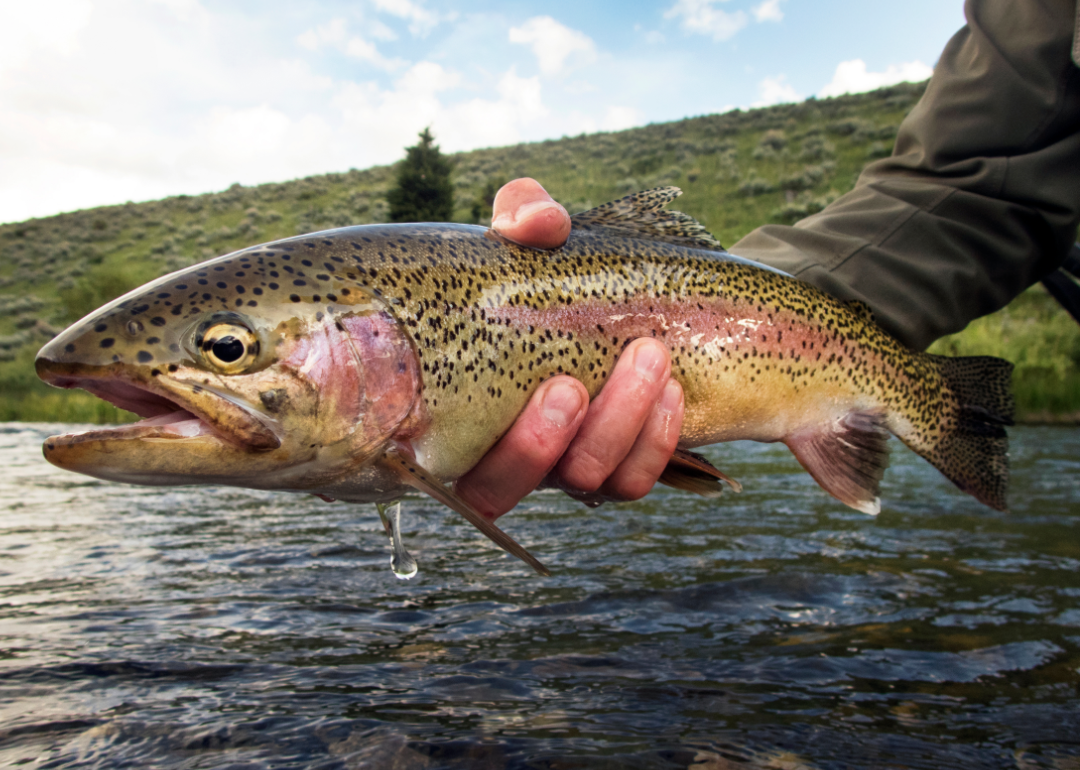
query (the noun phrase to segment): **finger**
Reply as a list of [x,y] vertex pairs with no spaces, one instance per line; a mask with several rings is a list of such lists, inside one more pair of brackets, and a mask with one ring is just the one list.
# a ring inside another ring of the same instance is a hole
[[670,358],[666,347],[653,338],[637,339],[626,348],[600,393],[590,406],[582,426],[555,470],[555,482],[570,492],[593,492],[599,489],[629,454],[661,395],[670,376]]
[[588,393],[584,385],[569,376],[560,376],[543,383],[532,396],[529,403],[510,430],[471,471],[457,481],[455,490],[480,513],[494,519],[513,508],[520,499],[536,488],[563,454],[584,419],[588,403]]
[[637,500],[648,494],[659,479],[678,444],[684,412],[684,396],[682,386],[674,379],[668,379],[661,396],[648,417],[631,450],[599,490],[603,498],[611,500]]
[[493,203],[493,213],[492,228],[501,235],[517,243],[536,248],[550,249],[560,246],[567,240],[571,227],[570,218],[564,207],[554,201],[539,183],[529,177],[510,181],[498,191]]

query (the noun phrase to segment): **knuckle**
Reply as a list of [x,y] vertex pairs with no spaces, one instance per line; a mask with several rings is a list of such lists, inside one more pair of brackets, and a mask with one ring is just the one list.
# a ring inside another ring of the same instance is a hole
[[575,453],[574,457],[569,457],[561,464],[559,478],[562,485],[571,490],[590,493],[598,490],[608,478],[610,471],[605,465],[596,458],[588,454],[582,453]]

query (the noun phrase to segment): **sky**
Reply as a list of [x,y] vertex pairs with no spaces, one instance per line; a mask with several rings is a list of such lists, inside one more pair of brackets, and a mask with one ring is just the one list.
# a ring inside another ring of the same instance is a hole
[[0,224],[102,205],[216,191],[235,183],[251,185],[395,162],[428,126],[445,153],[612,130],[706,114],[867,90],[896,82],[928,78],[944,44],[964,24],[962,0],[907,0],[904,4],[848,0],[623,0],[619,2],[402,0],[38,0],[0,3]]

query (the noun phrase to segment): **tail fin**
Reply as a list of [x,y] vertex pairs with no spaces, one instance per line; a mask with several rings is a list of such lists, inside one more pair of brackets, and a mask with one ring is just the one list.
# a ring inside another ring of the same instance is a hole
[[930,355],[932,362],[938,366],[947,389],[954,395],[953,413],[945,415],[939,429],[937,442],[919,452],[961,489],[997,510],[1006,510],[1006,496],[1008,480],[1008,441],[1004,426],[1013,425],[1014,403],[1011,387],[1012,363],[992,357],[964,357],[954,358]]

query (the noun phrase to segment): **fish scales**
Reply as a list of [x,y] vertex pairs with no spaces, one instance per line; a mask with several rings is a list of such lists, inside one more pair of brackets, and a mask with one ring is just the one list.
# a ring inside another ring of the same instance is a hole
[[[104,429],[80,438],[59,437],[45,448],[52,462],[96,475],[141,483],[221,483],[302,491],[360,501],[387,502],[414,486],[448,503],[495,539],[506,536],[441,485],[468,472],[507,430],[541,382],[560,373],[575,376],[595,397],[630,341],[654,336],[672,351],[672,375],[683,387],[686,406],[681,449],[730,440],[784,441],[823,488],[854,508],[877,512],[877,487],[887,460],[886,433],[893,433],[983,502],[1004,508],[1007,467],[1004,425],[1010,423],[1009,365],[994,358],[948,359],[908,350],[878,328],[866,308],[837,300],[790,276],[728,254],[691,218],[662,208],[676,193],[669,189],[638,194],[574,217],[574,228],[565,246],[548,252],[516,245],[480,227],[444,224],[362,226],[313,234],[246,249],[164,277],[87,316],[44,348],[37,363],[40,376],[61,387],[83,387],[149,419],[127,429]],[[707,494],[714,492],[674,468],[664,482]],[[727,478],[685,453],[680,457],[714,480]],[[141,451],[154,439],[154,458]],[[123,440],[142,449],[119,451]]]

